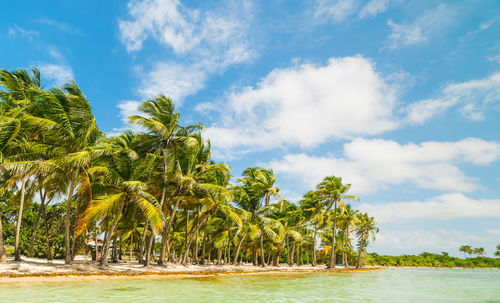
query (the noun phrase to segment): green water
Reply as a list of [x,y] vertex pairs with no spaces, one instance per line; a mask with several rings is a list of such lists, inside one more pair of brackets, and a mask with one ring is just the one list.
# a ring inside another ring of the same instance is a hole
[[500,270],[473,269],[388,269],[376,271],[353,273],[322,273],[283,275],[241,275],[159,280],[133,280],[82,282],[62,282],[10,283],[0,284],[0,302],[500,302]]

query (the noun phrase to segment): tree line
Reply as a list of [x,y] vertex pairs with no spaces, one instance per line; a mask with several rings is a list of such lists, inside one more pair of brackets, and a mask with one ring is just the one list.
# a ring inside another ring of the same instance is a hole
[[163,95],[141,102],[139,115],[129,116],[129,122],[140,127],[140,132],[125,131],[118,135],[106,136],[98,127],[88,99],[73,80],[60,88],[43,89],[38,69],[30,70],[0,71],[0,133],[0,263],[6,260],[5,244],[14,246],[14,260],[21,261],[21,254],[49,258],[64,258],[66,264],[71,263],[77,254],[88,251],[90,241],[96,246],[103,237],[99,265],[104,266],[126,256],[148,266],[154,261],[161,265],[171,262],[185,264],[240,264],[247,261],[260,266],[287,264],[326,264],[329,269],[338,264],[361,266],[368,245],[378,230],[374,218],[351,207],[349,202],[360,200],[349,193],[350,185],[343,183],[340,177],[328,176],[297,203],[292,203],[280,196],[273,170],[256,167],[247,168],[236,182],[232,181],[231,169],[227,164],[215,162],[211,157],[211,144],[202,135],[203,124],[183,125],[172,101]]
[[451,268],[456,267],[479,268],[500,268],[500,258],[491,258],[482,256],[478,256],[473,258],[460,258],[449,256],[449,254],[445,252],[438,254],[425,252],[418,255],[406,255],[396,256],[380,255],[373,253],[368,254],[366,264],[372,265],[393,266],[431,267],[449,267]]

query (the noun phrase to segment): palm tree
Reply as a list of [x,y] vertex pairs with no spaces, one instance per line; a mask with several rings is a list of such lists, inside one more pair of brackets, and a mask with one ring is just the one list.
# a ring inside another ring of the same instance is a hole
[[33,112],[24,115],[28,125],[42,133],[43,137],[39,138],[38,149],[51,152],[53,156],[49,162],[58,167],[63,180],[68,180],[67,201],[65,221],[65,263],[69,264],[72,258],[71,247],[72,238],[70,233],[71,225],[71,209],[73,202],[73,196],[79,184],[83,187],[80,191],[89,192],[86,171],[90,165],[94,146],[103,134],[98,128],[89,103],[75,82],[71,81],[63,89],[55,88],[50,91],[39,90],[36,102],[36,108]]
[[347,252],[351,250],[351,244],[350,233],[353,226],[356,220],[356,216],[360,213],[358,212],[360,211],[352,209],[350,204],[347,204],[342,215],[341,214],[342,237],[343,242],[342,245],[342,255],[343,253],[342,263],[346,268],[348,267]]
[[483,247],[478,247],[480,248],[474,248],[473,250],[473,254],[478,255],[476,256],[481,256],[486,254],[486,253]]
[[473,250],[471,246],[469,245],[462,245],[461,247],[460,245],[459,251],[464,253],[464,258],[466,254],[470,256],[473,252]]
[[125,133],[115,138],[111,138],[110,141],[111,148],[116,150],[110,156],[105,155],[98,159],[96,164],[88,169],[88,173],[96,179],[95,186],[99,187],[102,194],[93,200],[87,209],[84,216],[79,222],[75,235],[78,235],[85,230],[89,223],[98,219],[106,218],[106,222],[111,222],[111,226],[106,235],[100,262],[101,266],[107,266],[107,257],[110,240],[117,230],[118,223],[123,213],[125,208],[137,208],[141,210],[145,217],[147,217],[154,231],[156,231],[163,226],[163,217],[160,206],[154,196],[149,193],[152,187],[148,183],[149,178],[148,173],[154,171],[155,166],[156,156],[151,154],[142,159],[138,158],[136,153],[129,148],[134,136],[130,133]]
[[299,202],[309,223],[313,225],[312,242],[312,266],[316,266],[317,264],[316,240],[318,235],[318,231],[323,229],[326,225],[326,221],[325,219],[327,210],[324,208],[324,204],[322,202],[319,198],[317,192],[313,191],[310,191],[304,195],[304,199]]
[[495,256],[500,257],[500,245],[499,243],[496,247],[496,249]]
[[332,226],[332,237],[330,257],[329,262],[327,266],[329,268],[334,268],[336,263],[335,257],[336,255],[335,248],[335,243],[337,220],[337,206],[338,204],[343,212],[345,205],[344,200],[354,200],[359,201],[359,198],[355,196],[346,194],[349,190],[351,186],[350,184],[343,185],[341,177],[330,176],[324,178],[322,182],[318,184],[316,192],[319,198],[324,204],[327,211],[333,209],[334,216]]
[[283,200],[279,194],[278,195],[279,189],[274,186],[276,179],[272,170],[253,167],[249,167],[243,173],[244,178],[237,180],[243,184],[243,186],[249,198],[248,201],[243,202],[243,208],[253,214],[253,220],[256,222],[260,229],[260,245],[261,265],[265,267],[264,246],[264,235],[265,235],[274,241],[278,239],[278,235],[273,229],[283,230],[281,223],[271,218],[265,216],[275,208],[269,207],[271,196],[279,199],[281,205],[283,204]]
[[[130,122],[140,126],[148,132],[140,137],[139,147],[149,153],[153,153],[159,156],[163,157],[163,174],[162,179],[163,185],[162,194],[160,200],[160,205],[163,209],[164,202],[166,198],[166,186],[168,181],[169,173],[173,171],[177,150],[191,147],[199,142],[190,136],[194,132],[202,128],[201,124],[185,127],[179,126],[179,120],[180,114],[174,112],[175,108],[172,100],[162,95],[152,100],[146,100],[141,104],[139,109],[146,114],[146,117],[135,115],[129,117]],[[168,239],[170,231],[181,199],[175,199],[174,205],[164,231],[163,236],[161,253],[159,261],[162,264],[165,257],[165,250],[168,246]],[[145,265],[149,266],[149,254],[156,233],[152,233],[148,245]]]
[[356,268],[361,268],[361,255],[364,249],[369,243],[369,239],[375,240],[375,235],[380,229],[376,227],[376,223],[373,217],[369,217],[367,213],[363,214],[357,214],[356,219],[356,229],[357,227],[356,233],[358,240],[358,260]]

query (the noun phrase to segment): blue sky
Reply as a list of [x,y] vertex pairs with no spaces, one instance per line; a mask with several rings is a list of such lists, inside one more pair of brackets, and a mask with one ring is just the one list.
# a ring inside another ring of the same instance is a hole
[[214,159],[230,163],[236,177],[247,167],[257,165],[274,168],[283,197],[296,201],[326,175],[342,176],[361,200],[356,207],[373,215],[381,229],[371,250],[391,254],[447,251],[458,256],[458,245],[484,246],[490,256],[500,239],[500,23],[500,3],[495,1],[352,0],[256,1],[187,1],[163,0],[137,1],[11,1],[0,10],[0,69],[39,67],[46,88],[74,78],[91,101],[100,128],[110,134],[128,128],[125,117],[136,112],[140,101],[163,92],[175,101],[185,123],[204,122],[206,136],[212,140]]

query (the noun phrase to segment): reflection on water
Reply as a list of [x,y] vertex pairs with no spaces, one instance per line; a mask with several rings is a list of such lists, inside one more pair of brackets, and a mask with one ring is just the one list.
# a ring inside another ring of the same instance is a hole
[[389,269],[369,272],[347,273],[318,273],[300,274],[194,276],[190,278],[172,279],[134,280],[48,283],[40,282],[25,284],[12,283],[0,284],[0,302],[216,302],[430,302],[500,302],[500,270],[446,269]]

